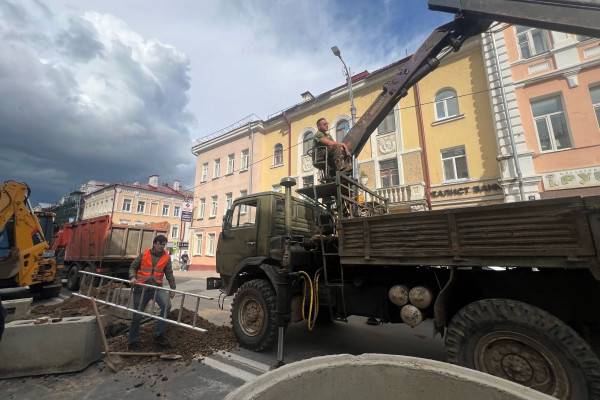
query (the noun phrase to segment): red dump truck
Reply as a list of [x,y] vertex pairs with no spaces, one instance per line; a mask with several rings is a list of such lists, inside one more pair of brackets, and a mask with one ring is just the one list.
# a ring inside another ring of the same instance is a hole
[[127,277],[129,265],[142,250],[151,246],[154,237],[160,234],[166,235],[168,224],[148,224],[139,226],[121,225],[112,223],[110,216],[98,217],[66,224],[60,229],[54,239],[52,247],[55,251],[58,262],[63,264],[63,270],[67,280],[67,287],[71,290],[77,290],[79,286],[79,271],[82,270],[116,276]]

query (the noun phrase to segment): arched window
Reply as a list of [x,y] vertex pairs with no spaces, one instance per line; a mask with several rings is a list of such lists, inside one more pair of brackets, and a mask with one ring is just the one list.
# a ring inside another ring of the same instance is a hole
[[303,134],[303,138],[302,153],[303,155],[307,154],[308,150],[312,149],[314,135],[311,131],[307,131]]
[[283,163],[283,148],[282,144],[277,143],[274,147],[273,164],[275,166],[284,164]]
[[343,119],[336,123],[336,141],[341,142],[350,129],[350,125],[348,120]]
[[441,120],[459,115],[459,107],[457,95],[455,90],[450,88],[440,90],[435,97],[435,101],[436,119]]

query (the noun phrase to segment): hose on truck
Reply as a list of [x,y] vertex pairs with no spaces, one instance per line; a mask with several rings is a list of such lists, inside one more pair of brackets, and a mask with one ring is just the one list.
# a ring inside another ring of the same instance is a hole
[[[309,331],[312,331],[315,325],[319,310],[319,304],[318,285],[320,274],[323,269],[319,269],[315,274],[314,279],[311,279],[310,275],[304,271],[299,271],[302,279],[304,283],[302,305],[301,315],[303,320],[307,322],[307,327]],[[307,292],[309,293],[308,316],[306,313],[306,307]]]

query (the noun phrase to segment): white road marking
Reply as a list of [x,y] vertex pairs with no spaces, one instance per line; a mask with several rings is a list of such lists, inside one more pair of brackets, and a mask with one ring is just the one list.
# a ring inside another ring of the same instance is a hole
[[234,353],[228,352],[219,352],[218,355],[225,358],[230,359],[236,362],[249,367],[255,369],[264,373],[270,371],[270,366],[260,362],[242,356]]
[[254,379],[258,376],[249,372],[224,363],[212,358],[208,357],[203,359],[203,363],[212,368],[216,369],[229,375],[245,381],[249,381]]

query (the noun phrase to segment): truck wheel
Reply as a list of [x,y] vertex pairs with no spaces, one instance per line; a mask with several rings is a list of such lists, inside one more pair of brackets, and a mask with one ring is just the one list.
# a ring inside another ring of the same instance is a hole
[[67,276],[67,281],[66,286],[69,290],[74,291],[80,290],[79,289],[80,277],[79,270],[79,266],[77,265],[73,265],[69,270]]
[[448,327],[445,340],[448,361],[457,364],[504,378],[564,400],[600,400],[600,361],[586,342],[572,329],[556,317],[538,308],[522,302],[502,299],[487,299],[474,302],[461,309],[452,319]]
[[240,344],[244,347],[257,351],[262,351],[271,347],[275,341],[277,330],[276,307],[276,295],[273,288],[268,281],[261,279],[255,279],[245,283],[238,289],[232,303],[231,312],[231,319],[234,332]]

